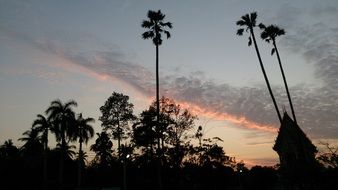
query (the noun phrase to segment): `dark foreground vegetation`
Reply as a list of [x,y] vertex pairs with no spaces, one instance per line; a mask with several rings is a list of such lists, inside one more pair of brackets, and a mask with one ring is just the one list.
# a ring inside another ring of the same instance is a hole
[[[94,138],[94,132],[92,126],[93,118],[83,118],[81,114],[76,114],[72,109],[77,105],[75,101],[63,103],[59,100],[53,101],[45,113],[47,115],[38,115],[32,126],[19,140],[25,143],[20,147],[16,147],[11,140],[5,141],[0,147],[0,169],[1,189],[101,189],[107,187],[118,187],[122,189],[251,189],[285,189],[291,182],[301,189],[302,185],[316,189],[333,189],[338,187],[336,180],[338,176],[338,161],[337,150],[327,144],[328,151],[318,156],[319,171],[312,176],[307,176],[311,181],[297,177],[295,182],[283,177],[283,172],[278,166],[272,167],[255,166],[248,170],[242,162],[236,162],[235,158],[227,156],[222,147],[217,144],[223,140],[217,137],[205,138],[202,126],[195,126],[195,121],[197,117],[181,107],[172,100],[164,97],[160,99],[160,129],[156,124],[156,115],[155,102],[138,116],[134,116],[133,109],[128,96],[114,92],[100,109],[102,114],[99,119],[102,123],[102,131],[96,134],[94,143],[90,147],[95,154],[95,158],[88,158],[87,154],[82,150],[82,143],[87,143],[90,138]],[[48,147],[48,142],[53,135],[58,144],[55,148]]]

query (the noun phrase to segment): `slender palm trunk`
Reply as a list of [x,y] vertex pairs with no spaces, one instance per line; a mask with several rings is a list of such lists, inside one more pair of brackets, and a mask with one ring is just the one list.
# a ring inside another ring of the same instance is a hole
[[[159,95],[159,47],[156,43],[156,106],[157,124],[157,131],[161,131],[159,130],[160,126],[160,121],[159,123],[160,117],[160,112]],[[158,160],[157,158],[158,166],[158,180],[159,190],[162,190],[162,186],[161,169],[161,162],[160,158],[161,152],[160,147],[161,149],[160,140],[160,136],[158,133],[158,141],[157,139],[158,145]]]
[[271,97],[275,108],[280,122],[281,124],[282,120],[278,107],[278,106],[275,99],[272,91],[271,88],[268,78],[265,71],[263,63],[261,59],[260,53],[257,45],[254,33],[253,28],[250,28],[250,32],[254,43],[256,52],[260,63],[261,69],[263,73],[265,81],[269,91]]
[[[59,189],[62,190],[63,190],[63,180],[64,164],[65,150],[66,141],[65,140],[64,134],[62,134],[62,138],[60,155],[60,159],[59,174]],[[64,133],[63,131],[62,133]]]
[[275,49],[279,64],[283,79],[287,94],[290,106],[295,123],[297,123],[296,117],[294,109],[291,98],[288,86],[284,72],[281,62],[278,50],[276,44],[275,40],[273,40],[273,44]]
[[83,158],[82,145],[83,141],[81,136],[80,135],[79,144],[79,150],[78,165],[78,182],[77,187],[78,185],[78,190],[82,189],[81,188],[82,176],[82,164]]
[[44,147],[43,163],[43,189],[46,190],[47,190],[47,161],[48,151],[47,153],[48,149],[48,128],[45,132],[44,139],[45,137],[44,142],[45,142]]
[[[159,94],[159,48],[157,44],[156,46],[156,109],[157,125],[157,131],[161,131],[159,129],[160,125],[160,121],[159,123],[160,117],[159,119],[160,115],[160,111]],[[158,133],[158,151],[160,151],[160,136]]]

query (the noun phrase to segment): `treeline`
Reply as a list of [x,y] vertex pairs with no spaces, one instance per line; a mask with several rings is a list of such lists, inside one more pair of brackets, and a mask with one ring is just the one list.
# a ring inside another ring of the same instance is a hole
[[[218,143],[223,141],[218,137],[205,138],[202,127],[194,125],[197,117],[188,110],[183,108],[173,100],[165,97],[160,98],[160,113],[159,126],[157,123],[156,102],[152,103],[149,108],[136,115],[133,110],[133,104],[129,102],[129,97],[123,94],[114,92],[100,108],[101,114],[99,118],[102,127],[101,131],[95,134],[92,125],[95,119],[83,117],[82,113],[75,113],[74,109],[78,104],[74,101],[63,102],[59,100],[52,101],[50,105],[44,113],[37,115],[30,129],[23,133],[23,137],[18,140],[25,142],[20,148],[16,147],[10,139],[0,146],[0,169],[1,189],[101,189],[105,187],[119,187],[123,189],[260,189],[268,189],[281,187],[280,174],[277,167],[266,167],[256,166],[248,170],[242,162],[236,162],[235,158],[227,156],[222,147]],[[333,187],[332,180],[337,174],[337,154],[330,154],[329,152],[318,157],[323,163],[327,163],[331,167],[323,172],[327,177],[322,179],[328,187]],[[95,138],[95,143],[90,146],[90,150],[96,153],[94,158],[88,158],[87,153],[82,150],[83,143],[87,143],[91,138]],[[54,148],[49,147],[48,143],[53,136],[57,144]]]
[[[88,162],[87,153],[82,150],[82,145],[95,136],[92,125],[94,118],[84,118],[82,113],[76,114],[74,109],[78,104],[72,100],[64,103],[60,100],[54,100],[43,114],[38,114],[30,129],[23,133],[23,137],[17,140],[24,142],[21,148],[16,147],[11,140],[7,140],[0,148],[0,162],[2,185],[10,189],[71,189],[85,187],[127,187],[131,189],[157,189],[160,178],[163,187],[170,188],[182,188],[193,184],[198,187],[208,187],[210,180],[214,181],[214,185],[227,184],[220,176],[229,175],[232,182],[236,182],[234,174],[236,167],[244,167],[244,163],[236,164],[235,159],[226,155],[222,147],[217,144],[223,140],[217,137],[205,138],[201,125],[196,130],[195,123],[197,117],[188,110],[182,108],[171,99],[163,97],[160,100],[160,124],[157,126],[155,102],[137,116],[133,112],[133,104],[129,102],[129,97],[123,94],[114,92],[100,108],[101,114],[98,121],[101,121],[102,131],[96,134],[95,143],[90,146],[90,150],[95,152],[95,157]],[[51,148],[47,145],[53,135],[57,144],[55,148]]]

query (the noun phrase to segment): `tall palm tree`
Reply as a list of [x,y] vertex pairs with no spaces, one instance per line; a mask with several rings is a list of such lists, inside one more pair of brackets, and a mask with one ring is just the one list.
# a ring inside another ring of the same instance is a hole
[[256,22],[257,14],[256,12],[252,12],[252,13],[244,15],[240,18],[242,19],[236,22],[236,24],[240,27],[237,31],[237,35],[242,36],[244,31],[248,32],[250,34],[249,39],[248,46],[251,46],[252,44],[252,40],[254,43],[255,49],[259,60],[260,66],[264,76],[265,81],[269,91],[271,97],[278,116],[280,123],[282,120],[276,101],[274,96],[267,76],[265,70],[260,54],[256,41],[254,31],[254,27],[256,27]]
[[[155,44],[156,50],[156,101],[157,107],[156,105],[157,113],[157,128],[159,128],[160,107],[159,102],[159,47],[162,43],[162,36],[163,32],[166,35],[167,39],[171,36],[169,32],[165,29],[168,28],[172,29],[172,23],[170,22],[164,22],[165,15],[160,11],[162,10],[155,11],[149,10],[147,16],[149,20],[143,20],[142,24],[140,25],[144,28],[148,30],[142,34],[142,38],[145,39],[152,39],[154,46]],[[161,190],[162,189],[161,180],[161,173],[160,160],[159,158],[158,177],[159,189]],[[158,134],[158,156],[160,157],[161,153],[160,148],[161,144],[160,143],[160,134]]]
[[278,37],[284,35],[285,33],[284,29],[282,29],[275,25],[270,25],[266,27],[265,25],[261,23],[259,26],[263,30],[261,34],[261,38],[267,42],[267,43],[271,43],[269,42],[272,41],[273,47],[271,51],[271,55],[274,55],[272,54],[276,53],[279,64],[284,83],[288,98],[294,121],[297,123],[296,117],[290,94],[284,71],[284,69],[283,69],[280,57],[277,47],[276,42],[276,37]]
[[83,166],[82,164],[84,159],[84,154],[82,150],[82,144],[85,143],[87,144],[89,139],[93,137],[94,135],[94,130],[92,126],[89,124],[95,121],[93,118],[84,118],[82,117],[82,113],[80,113],[77,118],[75,127],[76,126],[75,130],[73,134],[72,140],[77,141],[75,140],[79,139],[79,148],[78,167],[78,189],[82,188],[81,187],[81,170]]
[[52,124],[51,123],[47,118],[40,114],[39,115],[38,113],[36,121],[35,119],[32,125],[32,128],[35,129],[41,133],[42,133],[42,138],[41,140],[44,146],[43,166],[43,180],[44,182],[43,187],[44,185],[43,189],[46,189],[47,179],[47,164],[48,146],[48,131],[52,128]]
[[[167,39],[171,37],[170,33],[165,29],[168,28],[172,29],[172,23],[170,22],[164,22],[165,15],[160,11],[162,10],[155,11],[149,10],[147,16],[149,20],[143,20],[142,24],[140,25],[144,28],[148,30],[142,34],[142,38],[145,39],[152,39],[154,46],[155,44],[156,50],[156,100],[157,122],[157,127],[159,128],[160,107],[159,102],[159,47],[162,43],[162,36],[163,32],[166,35]],[[158,148],[160,151],[160,140],[158,140]]]
[[53,124],[53,132],[55,135],[57,142],[60,144],[61,154],[59,172],[59,189],[63,189],[63,173],[64,157],[66,156],[66,152],[68,147],[68,143],[71,139],[73,130],[72,131],[72,127],[74,127],[75,121],[75,114],[72,108],[77,106],[77,103],[75,101],[71,100],[63,104],[61,100],[55,100],[53,101],[52,101],[50,106],[46,111],[47,116],[48,114],[48,120],[50,120]]

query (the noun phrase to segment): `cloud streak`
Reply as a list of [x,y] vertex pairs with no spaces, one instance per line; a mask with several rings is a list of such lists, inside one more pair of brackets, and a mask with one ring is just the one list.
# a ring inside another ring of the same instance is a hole
[[[301,127],[312,136],[320,138],[338,138],[338,116],[338,24],[322,23],[315,20],[311,23],[303,23],[298,16],[299,8],[285,6],[281,10],[275,21],[285,26],[288,33],[280,43],[282,47],[292,53],[296,53],[303,56],[315,70],[315,76],[324,83],[321,87],[316,87],[300,85],[292,86],[290,90],[299,122]],[[182,75],[178,73],[174,75],[164,75],[161,79],[161,94],[175,99],[183,106],[191,109],[194,113],[217,120],[227,121],[240,128],[271,133],[275,133],[279,126],[277,117],[269,95],[264,85],[237,87],[225,83],[221,84],[205,77],[203,72],[195,72],[188,75]],[[84,35],[77,35],[67,36],[54,40],[50,38],[51,34],[46,34],[47,37],[38,38],[21,34],[3,26],[5,33],[13,38],[20,39],[43,51],[60,57],[63,61],[55,66],[76,72],[85,73],[99,80],[110,80],[124,84],[151,98],[154,94],[154,73],[145,67],[129,61],[127,56],[119,50],[92,37]],[[323,7],[314,10],[310,9],[307,16],[319,15],[321,17],[338,17],[338,12],[329,7]],[[289,105],[283,86],[272,86],[280,107]],[[48,77],[47,74],[40,73],[41,76]]]
[[[174,75],[164,76],[161,80],[162,95],[171,97],[178,101],[182,106],[190,109],[198,115],[217,120],[226,121],[240,128],[271,133],[276,133],[279,127],[277,117],[266,88],[262,85],[242,87],[235,87],[228,84],[217,84],[211,80],[205,78],[203,72],[196,72],[186,76]],[[114,51],[93,51],[79,52],[69,51],[63,47],[61,48],[50,42],[40,41],[38,45],[41,49],[60,56],[69,61],[68,64],[76,65],[88,73],[100,80],[107,79],[117,80],[126,84],[149,97],[153,97],[154,81],[153,73],[148,69],[138,64],[128,62],[122,52]],[[334,128],[338,122],[336,115],[338,104],[335,100],[338,99],[337,95],[332,93],[327,86],[322,87],[319,89],[300,85],[291,87],[291,89],[300,125],[313,136],[328,138],[337,137],[338,133]],[[288,105],[287,99],[283,87],[279,86],[273,86],[277,100],[279,101],[280,105]],[[72,66],[63,65],[64,68]]]

